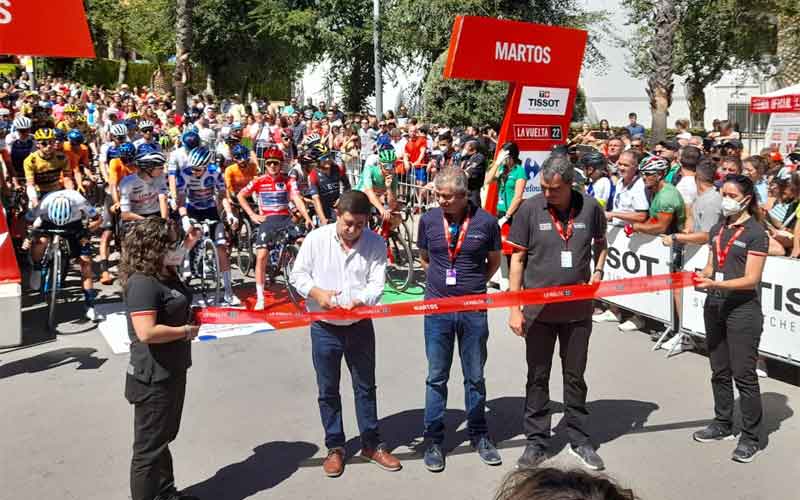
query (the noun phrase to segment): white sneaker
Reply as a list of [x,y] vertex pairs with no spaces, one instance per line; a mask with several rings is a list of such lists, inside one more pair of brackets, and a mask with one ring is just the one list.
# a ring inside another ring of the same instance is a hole
[[621,331],[635,331],[640,330],[646,325],[643,319],[637,316],[633,316],[628,320],[619,325],[618,328]]
[[592,316],[592,322],[619,322],[619,319],[610,309],[603,312],[596,314]]
[[226,305],[233,307],[240,306],[241,302],[239,298],[235,295],[235,294],[231,293],[225,295],[223,300]]
[[660,348],[664,350],[671,351],[674,353],[678,353],[687,351],[691,350],[693,346],[691,341],[684,335],[680,334],[676,334],[661,344]]
[[85,313],[85,318],[89,320],[90,321],[94,322],[98,320],[98,316],[94,308],[95,307],[87,307]]
[[265,306],[263,298],[259,298],[261,299],[258,299],[254,306],[253,310],[258,311],[260,311],[264,310]]
[[759,357],[757,361],[756,372],[758,377],[763,378],[764,378],[768,377],[768,373],[765,359],[760,357]]

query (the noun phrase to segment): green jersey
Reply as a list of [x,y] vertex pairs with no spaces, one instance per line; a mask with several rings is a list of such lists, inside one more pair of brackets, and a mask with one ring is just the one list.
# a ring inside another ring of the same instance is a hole
[[[371,189],[381,194],[386,191],[384,175],[378,164],[368,164],[363,169],[358,183],[353,189],[357,190],[362,192],[367,189]],[[393,193],[397,191],[397,178],[393,175],[391,187]]]
[[665,182],[664,186],[656,193],[650,205],[649,214],[650,218],[657,218],[659,213],[669,213],[674,215],[671,223],[667,230],[667,234],[673,234],[680,231],[684,225],[686,217],[685,205],[682,196],[675,186]]

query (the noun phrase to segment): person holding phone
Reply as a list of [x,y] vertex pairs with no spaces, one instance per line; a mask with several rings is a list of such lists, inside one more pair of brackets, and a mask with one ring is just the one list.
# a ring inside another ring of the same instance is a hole
[[188,500],[194,497],[180,495],[176,489],[169,443],[176,438],[180,424],[185,394],[187,369],[191,366],[190,342],[197,336],[199,327],[191,322],[192,290],[180,281],[175,268],[183,261],[186,249],[180,242],[175,224],[159,217],[153,217],[134,224],[126,234],[120,266],[120,276],[128,319],[128,329],[130,341],[130,356],[125,385],[125,397],[134,407],[134,437],[130,476],[131,496],[133,500],[175,499]]
[[734,439],[733,420],[734,395],[732,378],[739,392],[742,418],[741,436],[731,459],[743,463],[751,462],[760,449],[760,438],[763,422],[763,414],[758,377],[756,373],[759,343],[763,327],[763,315],[759,295],[760,284],[769,244],[767,233],[763,225],[753,181],[744,175],[728,175],[721,189],[723,220],[713,226],[709,233],[710,251],[708,261],[703,271],[695,275],[697,288],[707,290],[704,312],[707,345],[712,373],[715,418],[707,427],[693,433],[693,440],[703,443]]

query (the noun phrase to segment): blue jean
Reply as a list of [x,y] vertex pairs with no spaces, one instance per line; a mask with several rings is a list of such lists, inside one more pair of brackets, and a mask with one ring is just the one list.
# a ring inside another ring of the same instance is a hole
[[426,355],[428,360],[428,376],[426,380],[426,390],[424,420],[424,437],[436,443],[443,443],[445,430],[444,420],[448,391],[447,387],[456,339],[458,339],[459,352],[464,381],[465,405],[469,437],[473,443],[489,432],[485,417],[486,390],[485,385],[484,368],[487,358],[488,323],[486,311],[472,311],[430,315],[425,316],[424,327]]
[[353,385],[357,423],[360,431],[362,448],[375,448],[380,442],[378,427],[375,376],[375,335],[371,320],[363,320],[352,325],[340,326],[318,321],[311,324],[312,357],[317,379],[320,414],[325,433],[325,444],[327,448],[341,447],[345,445],[345,438],[342,421],[342,407],[339,389],[342,357],[350,370]]

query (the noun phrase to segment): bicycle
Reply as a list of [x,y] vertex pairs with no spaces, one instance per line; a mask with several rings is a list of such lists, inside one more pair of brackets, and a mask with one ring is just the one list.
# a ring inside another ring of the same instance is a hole
[[369,227],[384,238],[387,243],[387,252],[386,281],[390,287],[399,292],[407,290],[414,281],[414,258],[412,248],[412,240],[411,232],[408,226],[408,213],[405,209],[400,211],[392,212],[392,215],[401,215],[401,223],[392,229],[390,220],[384,221],[376,213],[371,217]]
[[214,290],[214,304],[219,303],[220,293],[222,285],[219,257],[217,251],[217,245],[213,239],[212,228],[219,221],[208,219],[197,221],[192,218],[191,223],[193,227],[201,229],[203,235],[193,248],[188,255],[190,270],[193,277],[199,280],[200,293],[207,302],[209,290]]
[[236,249],[236,264],[243,276],[247,276],[250,272],[254,270],[255,254],[253,247],[255,236],[251,222],[247,216],[242,216],[239,221],[239,227],[235,230],[230,230],[232,238],[231,247]]
[[302,306],[303,298],[290,282],[290,276],[291,270],[299,251],[299,241],[305,236],[306,231],[304,226],[292,224],[277,230],[271,236],[267,246],[268,253],[266,275],[271,285],[276,283],[278,276],[281,276],[291,301],[299,310]]
[[60,229],[34,229],[31,236],[45,235],[49,236],[47,246],[40,261],[41,269],[41,279],[40,294],[48,309],[47,318],[47,326],[49,331],[54,332],[57,324],[56,310],[59,294],[66,279],[69,267],[70,250],[68,240],[62,236],[69,234],[71,231]]

